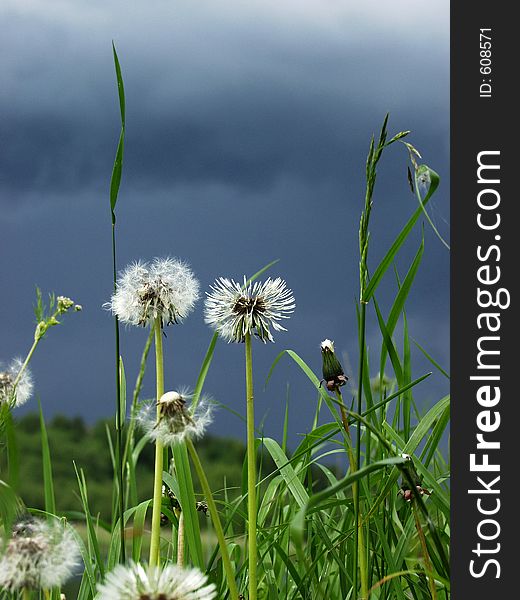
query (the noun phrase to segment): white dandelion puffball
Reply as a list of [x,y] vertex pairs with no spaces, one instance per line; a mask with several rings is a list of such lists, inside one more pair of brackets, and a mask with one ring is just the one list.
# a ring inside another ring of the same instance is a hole
[[54,587],[59,587],[72,576],[80,562],[80,554],[78,545],[70,527],[61,523],[55,523],[39,519],[29,518],[17,522],[13,528],[12,534],[9,540],[2,549],[0,556],[0,588],[9,591],[13,591],[25,589],[50,589]]
[[295,307],[295,302],[291,290],[286,286],[286,282],[280,278],[273,279],[269,278],[264,282],[255,282],[248,285],[245,276],[243,286],[231,279],[221,277],[216,280],[207,296],[205,303],[205,322],[213,328],[225,339],[229,342],[244,342],[246,335],[255,335],[263,342],[275,342],[270,330],[281,331],[287,331],[278,321],[289,318]]
[[25,368],[15,387],[14,385],[23,365],[23,361],[19,358],[15,358],[9,363],[8,367],[4,369],[0,363],[0,404],[6,402],[15,406],[20,406],[26,403],[31,396],[33,391],[33,381],[31,373],[28,367]]
[[155,258],[151,263],[141,262],[136,262],[126,267],[117,280],[116,290],[109,303],[105,304],[123,323],[142,326],[151,325],[159,318],[162,326],[179,323],[191,313],[199,296],[199,283],[187,264],[175,258],[168,257],[163,259]]
[[137,416],[137,420],[151,441],[159,441],[165,446],[178,444],[189,438],[201,438],[211,421],[212,406],[206,397],[201,398],[193,411],[186,403],[192,398],[185,392],[170,391],[164,394],[157,403],[146,403]]
[[98,585],[98,593],[95,600],[213,600],[216,596],[216,589],[214,584],[208,584],[206,575],[197,569],[185,569],[175,565],[168,565],[162,569],[158,567],[145,569],[142,565],[131,562],[127,565],[118,565],[112,571],[108,573],[103,584]]

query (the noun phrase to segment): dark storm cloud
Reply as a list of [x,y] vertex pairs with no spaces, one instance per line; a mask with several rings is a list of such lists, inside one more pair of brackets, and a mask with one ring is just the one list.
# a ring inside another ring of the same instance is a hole
[[[270,410],[272,426],[280,421],[287,380],[291,380],[295,431],[304,431],[313,415],[315,392],[287,360],[279,366],[265,394],[261,388],[271,363],[282,348],[294,348],[319,372],[319,341],[330,336],[356,367],[357,232],[364,191],[364,165],[370,135],[377,132],[385,112],[391,111],[390,130],[413,129],[412,141],[443,178],[431,216],[447,236],[448,193],[448,2],[432,14],[426,2],[308,2],[124,2],[5,1],[0,20],[0,246],[4,259],[0,277],[3,310],[9,317],[2,332],[2,354],[23,354],[32,335],[31,306],[35,284],[74,297],[86,310],[51,332],[33,362],[36,382],[48,414],[59,410],[92,418],[109,415],[113,405],[112,322],[101,306],[111,294],[108,186],[119,130],[119,118],[110,42],[115,39],[123,68],[127,98],[127,134],[123,180],[117,209],[119,264],[174,253],[189,260],[205,290],[217,275],[241,277],[280,257],[272,273],[284,276],[296,294],[297,310],[275,345],[255,350],[259,414]],[[446,367],[448,355],[448,254],[427,226],[425,233],[426,251],[407,310],[411,334]],[[402,146],[391,148],[381,166],[376,191],[370,261],[373,268],[417,204],[406,185],[407,150]],[[186,324],[173,330],[165,349],[174,363],[172,385],[194,382],[210,336],[199,308]],[[220,344],[208,378],[207,390],[236,410],[242,411],[242,347]],[[126,371],[133,380],[144,339],[142,330],[123,330],[122,337]],[[403,277],[422,239],[418,227],[395,263]],[[445,392],[447,383],[437,374],[418,396],[425,403]],[[385,315],[397,287],[389,274],[379,301]],[[217,417],[216,430],[236,434],[235,421]],[[432,367],[416,352],[415,377]],[[368,333],[372,348],[380,343],[373,320]]]
[[271,21],[255,22],[244,7],[232,14],[233,3],[227,3],[227,11],[210,10],[192,17],[185,3],[166,11],[163,23],[144,21],[141,32],[138,26],[142,10],[126,15],[127,27],[115,23],[112,33],[101,12],[81,3],[86,21],[82,26],[80,8],[78,18],[40,15],[48,27],[42,28],[37,13],[18,14],[4,21],[4,56],[7,88],[0,100],[2,112],[2,186],[19,193],[32,188],[69,191],[86,185],[98,188],[107,178],[117,135],[118,115],[109,43],[110,32],[117,40],[125,77],[128,107],[127,181],[157,187],[178,182],[218,181],[251,189],[266,188],[284,174],[307,180],[327,179],[340,173],[351,148],[357,148],[386,110],[394,111],[399,119],[419,126],[423,135],[439,134],[438,115],[447,96],[446,49],[435,54],[411,28],[397,41],[389,26],[386,36],[380,35],[381,20],[348,21],[350,12],[337,10],[337,18],[345,19],[345,31],[319,18],[313,30],[303,17],[285,28],[287,15],[274,13]]

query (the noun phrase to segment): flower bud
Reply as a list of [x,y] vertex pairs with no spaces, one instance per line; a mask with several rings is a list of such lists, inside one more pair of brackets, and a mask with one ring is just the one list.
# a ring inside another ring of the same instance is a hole
[[337,391],[339,387],[345,385],[348,379],[344,372],[342,367],[334,352],[334,345],[333,341],[326,339],[321,343],[322,363],[322,368],[323,378],[329,391]]

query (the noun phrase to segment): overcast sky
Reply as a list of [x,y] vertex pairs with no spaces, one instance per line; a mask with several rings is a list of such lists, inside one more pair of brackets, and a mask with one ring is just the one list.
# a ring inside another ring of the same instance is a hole
[[[364,192],[364,164],[371,133],[377,133],[385,112],[390,112],[389,133],[411,128],[410,140],[442,178],[431,208],[432,217],[444,237],[449,235],[449,2],[317,0],[275,2],[269,0],[239,1],[3,0],[0,4],[0,272],[2,329],[0,336],[0,360],[25,354],[32,343],[34,287],[70,296],[85,307],[81,314],[69,315],[45,338],[31,362],[37,391],[47,417],[59,412],[93,419],[113,413],[113,321],[102,305],[111,295],[110,221],[108,188],[119,131],[119,112],[111,46],[114,39],[122,67],[127,99],[127,131],[123,177],[117,209],[118,262],[121,269],[130,261],[171,254],[189,261],[205,291],[216,276],[242,277],[279,258],[270,275],[285,277],[298,303],[287,333],[278,334],[274,345],[255,344],[254,355],[258,422],[266,414],[266,434],[279,438],[287,386],[289,382],[292,439],[309,429],[317,393],[286,357],[279,365],[265,392],[263,386],[270,364],[282,349],[293,348],[320,374],[320,340],[329,337],[350,360],[349,375],[357,368],[355,306],[358,289],[357,233]],[[425,224],[425,256],[407,306],[410,332],[445,368],[449,362],[449,254]],[[384,154],[374,201],[370,263],[372,270],[417,205],[406,181],[407,153],[399,143]],[[211,336],[199,306],[184,324],[167,330],[166,387],[193,386]],[[217,399],[244,414],[243,346],[219,343],[205,389]],[[122,329],[122,351],[130,386],[134,381],[146,332],[140,329]],[[448,392],[447,381],[436,372],[414,395],[423,407]],[[211,431],[239,435],[243,427],[236,417],[220,409]],[[419,226],[397,259],[398,270],[404,274],[421,241]],[[391,274],[384,281],[378,298],[386,312],[397,288]],[[369,309],[368,340],[373,349],[380,345],[374,313]],[[420,353],[414,350],[414,377],[430,369]],[[144,391],[153,394],[153,362]],[[37,407],[33,399],[19,414]]]

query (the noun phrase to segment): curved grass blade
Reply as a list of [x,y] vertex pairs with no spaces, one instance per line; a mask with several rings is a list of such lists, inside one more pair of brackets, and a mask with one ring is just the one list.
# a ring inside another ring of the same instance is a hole
[[423,165],[428,171],[430,178],[430,184],[424,199],[420,202],[420,206],[414,213],[397,237],[385,256],[377,267],[366,288],[363,297],[363,302],[366,303],[370,300],[378,286],[383,276],[393,261],[395,256],[409,235],[418,219],[424,211],[424,208],[435,192],[439,184],[440,178],[436,172]]
[[55,514],[56,510],[55,498],[53,482],[52,465],[48,440],[48,437],[40,401],[38,400],[41,438],[42,458],[43,473],[44,493],[44,502],[45,510],[50,513]]

